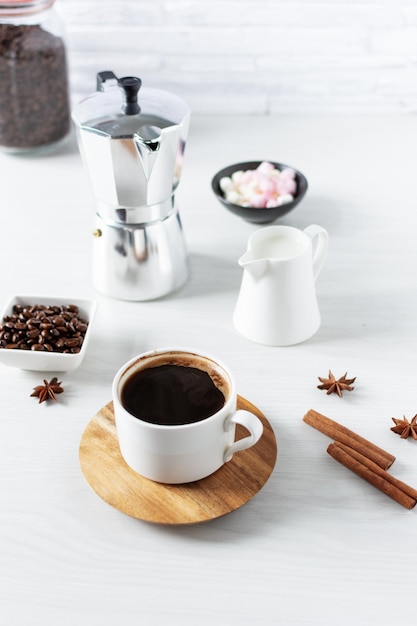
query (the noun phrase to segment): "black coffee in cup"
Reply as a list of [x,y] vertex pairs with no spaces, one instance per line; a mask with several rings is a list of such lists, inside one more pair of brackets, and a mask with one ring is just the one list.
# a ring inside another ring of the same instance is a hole
[[224,406],[226,399],[221,387],[227,393],[227,383],[215,369],[214,381],[209,372],[210,368],[195,367],[198,361],[180,359],[175,362],[170,362],[158,364],[158,361],[150,366],[137,369],[131,373],[123,385],[121,393],[121,401],[125,409],[134,416],[144,421],[161,425],[178,425],[189,424],[203,420],[219,411]]

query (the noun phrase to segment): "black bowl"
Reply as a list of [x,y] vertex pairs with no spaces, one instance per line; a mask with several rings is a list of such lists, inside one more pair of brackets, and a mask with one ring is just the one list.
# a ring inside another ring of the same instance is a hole
[[305,195],[308,187],[308,182],[304,175],[293,167],[285,164],[268,161],[274,165],[277,169],[281,170],[285,168],[290,168],[295,172],[295,176],[297,187],[296,195],[292,201],[277,207],[265,208],[256,208],[246,207],[231,203],[225,197],[219,185],[220,180],[224,177],[230,177],[235,171],[244,170],[242,171],[256,169],[263,161],[252,161],[234,164],[224,168],[217,173],[213,178],[211,183],[212,189],[217,198],[228,210],[249,222],[259,224],[263,224],[272,222],[285,215],[295,208]]

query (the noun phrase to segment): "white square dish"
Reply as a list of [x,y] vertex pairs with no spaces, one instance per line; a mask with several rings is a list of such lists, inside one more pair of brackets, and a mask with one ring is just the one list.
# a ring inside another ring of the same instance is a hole
[[73,305],[78,308],[78,317],[88,323],[83,340],[80,351],[76,353],[66,353],[55,351],[9,348],[0,347],[0,363],[5,365],[22,369],[42,371],[68,371],[76,369],[81,363],[85,355],[91,335],[91,329],[97,306],[95,300],[65,297],[29,295],[16,295],[11,297],[0,313],[0,324],[4,323],[4,317],[12,315],[14,306],[18,305],[30,307],[36,305],[63,307]]

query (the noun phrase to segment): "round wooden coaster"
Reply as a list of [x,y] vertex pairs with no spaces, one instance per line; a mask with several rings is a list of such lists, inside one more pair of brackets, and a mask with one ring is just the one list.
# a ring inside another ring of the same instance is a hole
[[[95,492],[106,502],[120,511],[135,518],[150,522],[164,524],[188,524],[208,521],[232,512],[248,502],[266,483],[275,465],[277,454],[277,446],[275,436],[271,426],[263,414],[254,405],[238,395],[238,408],[251,411],[261,419],[265,430],[261,438],[253,448],[236,453],[230,462],[226,463],[215,473],[201,480],[181,485],[170,485],[154,482],[139,475],[128,466],[121,455],[118,443],[113,410],[113,403],[109,402],[94,416],[85,429],[80,443],[79,454],[81,469],[86,479]],[[247,434],[243,427],[237,426],[237,439]]]

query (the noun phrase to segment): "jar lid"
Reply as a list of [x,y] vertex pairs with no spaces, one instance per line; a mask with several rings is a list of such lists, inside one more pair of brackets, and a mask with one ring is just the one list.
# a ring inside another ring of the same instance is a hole
[[0,12],[4,15],[8,13],[9,15],[13,15],[20,14],[18,15],[30,14],[35,12],[42,11],[48,8],[54,4],[55,0],[0,0]]
[[0,2],[0,6],[4,5],[8,6],[13,5],[26,5],[29,7],[31,7],[35,5],[48,5],[52,4],[56,1],[54,0],[1,0]]

